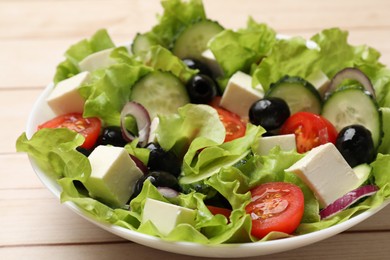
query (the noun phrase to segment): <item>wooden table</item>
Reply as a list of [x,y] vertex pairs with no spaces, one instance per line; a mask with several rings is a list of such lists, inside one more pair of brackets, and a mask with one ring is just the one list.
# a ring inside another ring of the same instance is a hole
[[[91,224],[66,208],[44,187],[33,172],[26,155],[15,152],[15,140],[24,130],[32,105],[47,83],[51,81],[57,64],[63,59],[62,54],[70,44],[87,37],[100,28],[107,28],[116,42],[129,42],[137,32],[144,32],[156,23],[155,14],[162,11],[158,0],[117,0],[113,1],[97,0],[0,0],[0,164],[0,259],[162,259],[194,259],[187,256],[178,255],[149,248],[130,242],[109,233]],[[350,31],[350,43],[357,44],[365,43],[378,49],[382,54],[382,62],[390,66],[390,0],[345,0],[299,1],[277,0],[270,1],[238,0],[204,0],[208,16],[219,21],[226,27],[237,28],[244,25],[249,14],[257,20],[268,23],[280,33],[308,37],[322,29],[337,26]],[[273,255],[273,259],[390,259],[390,207],[387,207],[375,216],[348,231],[326,240],[300,249]],[[269,257],[259,257],[256,259],[269,259]]]

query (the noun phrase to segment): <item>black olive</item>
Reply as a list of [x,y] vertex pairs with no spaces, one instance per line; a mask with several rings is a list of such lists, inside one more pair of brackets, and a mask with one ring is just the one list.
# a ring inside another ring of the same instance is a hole
[[204,74],[210,77],[212,77],[212,73],[210,69],[209,69],[207,65],[206,65],[200,61],[195,59],[185,58],[187,59],[183,59],[183,61],[190,69],[199,70],[199,74]]
[[77,151],[81,153],[87,157],[92,153],[93,149],[87,149],[80,146],[79,145],[76,149]]
[[153,171],[137,180],[132,197],[133,198],[137,196],[142,190],[143,185],[146,180],[150,180],[151,184],[155,186],[156,187],[167,187],[179,192],[181,192],[181,188],[176,177],[175,177],[171,174],[167,172],[161,171]]
[[123,147],[128,143],[123,137],[121,129],[119,126],[109,126],[104,128],[102,134],[99,139],[98,143],[102,145],[109,145]]
[[203,74],[199,74],[194,76],[187,82],[186,87],[188,93],[191,101],[191,103],[200,104],[205,104],[210,103],[217,94],[217,87],[215,83],[209,76]]
[[150,171],[163,171],[168,172],[174,176],[177,177],[180,175],[181,171],[181,166],[182,164],[178,157],[171,151],[165,151],[162,147],[155,143],[150,143],[144,148],[146,148],[150,150],[149,158],[147,166],[148,167]]
[[375,153],[373,141],[371,133],[368,129],[361,125],[351,125],[345,127],[340,131],[336,140],[336,146],[339,151],[343,156],[350,166],[353,167],[363,163],[371,163],[374,159]]
[[216,195],[211,198],[207,199],[204,201],[206,205],[214,206],[223,208],[232,209],[231,205],[227,199],[219,193],[216,194]]
[[260,125],[268,131],[277,129],[282,126],[282,125],[287,119],[290,115],[290,111],[288,106],[286,102],[282,99],[274,97],[270,97],[268,98],[260,99],[252,104],[249,111],[249,118],[251,123],[255,125]]

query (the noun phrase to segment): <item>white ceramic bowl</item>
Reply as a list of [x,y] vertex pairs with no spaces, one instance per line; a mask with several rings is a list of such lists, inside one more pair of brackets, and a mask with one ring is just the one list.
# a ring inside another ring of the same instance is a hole
[[[71,202],[66,202],[65,205],[78,214],[89,221],[106,230],[121,237],[146,246],[170,252],[195,256],[228,258],[239,257],[246,257],[264,255],[281,252],[294,249],[308,245],[328,238],[346,230],[370,217],[385,207],[389,203],[389,199],[384,204],[377,208],[369,210],[344,222],[323,230],[303,235],[277,240],[262,242],[235,244],[209,245],[204,245],[186,242],[170,242],[148,235],[140,233],[117,226],[97,221],[90,217],[88,213]],[[45,100],[53,87],[53,84],[49,84],[34,105],[29,118],[27,126],[26,135],[30,138],[36,130],[38,125],[54,117]],[[61,190],[56,181],[48,177],[37,165],[31,157],[30,159],[32,166],[38,176],[46,187],[59,199]]]

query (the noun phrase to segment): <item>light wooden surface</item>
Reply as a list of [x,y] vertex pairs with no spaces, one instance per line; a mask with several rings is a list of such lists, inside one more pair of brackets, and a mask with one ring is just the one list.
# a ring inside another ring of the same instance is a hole
[[[70,44],[89,36],[99,28],[107,28],[116,42],[129,42],[137,32],[147,31],[155,23],[155,14],[162,11],[158,0],[115,0],[111,1],[97,0],[0,0],[0,195],[0,259],[183,259],[193,259],[193,257],[178,255],[152,249],[124,240],[97,227],[84,220],[64,206],[41,184],[31,168],[26,155],[15,153],[15,140],[24,130],[29,113],[34,102],[47,83],[51,81],[56,66],[62,59],[62,54]],[[205,6],[209,17],[219,21],[226,27],[237,28],[244,25],[249,14],[257,20],[268,23],[280,33],[308,37],[322,29],[336,26],[350,31],[350,41],[354,44],[367,44],[378,49],[382,54],[382,62],[390,66],[390,0],[345,0],[297,1],[279,0],[265,1],[243,0],[204,0]],[[294,259],[390,259],[390,207],[387,207],[375,216],[350,230],[327,240],[302,248],[287,252],[257,259]]]

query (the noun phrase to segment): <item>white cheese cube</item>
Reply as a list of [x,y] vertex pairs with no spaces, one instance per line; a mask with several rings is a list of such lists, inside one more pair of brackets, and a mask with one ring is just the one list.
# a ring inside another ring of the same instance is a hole
[[312,84],[318,91],[323,98],[325,93],[327,89],[327,88],[330,83],[330,79],[328,78],[326,74],[319,70],[320,71],[315,71],[315,72],[308,76],[306,80]]
[[90,196],[99,199],[112,206],[119,207],[124,206],[133,194],[135,184],[137,180],[143,176],[143,174],[125,149],[121,147],[108,146],[100,145],[94,149],[88,158],[92,169],[91,174],[85,185],[90,194]]
[[70,78],[64,80],[58,83],[48,97],[47,102],[55,114],[60,115],[73,112],[82,113],[84,109],[85,100],[80,94],[78,90],[80,86],[86,83],[90,80],[90,72],[82,72]]
[[159,201],[153,199],[147,198],[145,202],[142,218],[142,223],[145,223],[147,221],[151,221],[162,234],[167,235],[178,225],[184,223],[192,225],[196,225],[195,224],[196,211],[191,209],[186,208],[172,204]]
[[248,119],[249,115],[249,110],[252,104],[259,99],[263,98],[264,93],[261,87],[259,86],[255,88],[252,87],[252,77],[249,75],[242,72],[238,71],[229,79],[227,86],[225,90],[221,99],[220,106],[221,106],[230,111],[235,113],[244,119]]
[[106,49],[89,55],[81,61],[79,63],[79,67],[81,71],[87,71],[92,72],[96,70],[106,68],[112,65],[117,63],[115,60],[110,57],[111,53],[113,49],[112,48],[110,49]]
[[270,150],[276,146],[279,146],[282,150],[289,151],[295,149],[296,149],[296,145],[295,136],[294,134],[288,134],[284,135],[280,135],[263,137],[259,139],[259,141],[257,149],[257,153],[260,155],[265,155],[269,154]]
[[286,170],[286,172],[292,172],[299,176],[313,192],[318,200],[322,208],[327,206],[350,191],[357,187],[359,183],[359,179],[340,153],[332,143],[328,143],[312,149],[307,155]]
[[214,55],[210,49],[206,49],[202,54],[202,60],[207,66],[211,71],[214,77],[219,77],[223,75],[223,71],[219,64],[218,63]]

